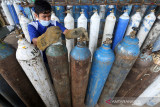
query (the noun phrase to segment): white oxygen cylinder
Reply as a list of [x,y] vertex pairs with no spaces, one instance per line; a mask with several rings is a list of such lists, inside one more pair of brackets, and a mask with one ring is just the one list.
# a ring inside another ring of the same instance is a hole
[[159,103],[160,103],[160,90],[159,93],[150,99],[148,103],[147,101],[147,105],[150,106],[154,107],[155,106]]
[[52,20],[59,22],[60,22],[59,18],[56,16],[54,12],[52,12],[51,19]]
[[146,46],[150,44],[153,45],[160,33],[160,14],[157,18],[157,19],[151,30],[148,35],[143,45],[143,47],[141,47],[141,50],[145,48]]
[[2,1],[1,5],[4,12],[7,18],[10,25],[15,25],[14,20],[13,20],[10,12],[7,6],[6,0],[2,0]]
[[146,16],[145,17],[143,21],[143,23],[140,28],[139,33],[138,31],[137,37],[139,40],[139,47],[141,47],[150,30],[152,26],[156,19],[156,17],[154,11],[150,11],[152,12]]
[[53,87],[50,79],[46,68],[42,58],[40,52],[34,45],[29,43],[25,38],[18,40],[18,48],[16,52],[16,57],[19,63],[27,76],[36,90],[39,95],[43,101],[46,105],[48,107],[59,107]]
[[149,100],[160,92],[160,84],[159,86],[160,80],[160,74],[154,81],[151,85],[148,85],[150,86],[146,89],[145,90],[133,103],[133,104],[131,105],[142,106],[149,101]]
[[108,38],[112,39],[112,37],[115,25],[116,19],[116,18],[113,12],[112,12],[106,17],[104,31],[102,41],[102,45],[105,40],[106,42],[106,38]]
[[82,27],[86,29],[87,31],[87,19],[84,14],[83,9],[80,16],[78,19],[77,28]]
[[19,19],[21,27],[26,39],[27,39],[27,41],[31,43],[31,42],[28,30],[28,25],[31,21],[27,18],[21,13],[20,12]]
[[131,18],[129,24],[125,35],[131,35],[129,34],[133,31],[132,27],[139,27],[142,17],[141,18],[141,14],[138,10]]
[[100,10],[99,15],[101,19],[105,19],[105,13],[106,5],[100,5]]
[[93,54],[97,47],[98,38],[100,23],[100,17],[97,12],[97,11],[91,16],[90,23],[90,28],[89,43],[89,49],[91,53],[92,57],[93,55]]
[[[71,12],[68,12],[66,17],[64,19],[64,24],[67,29],[74,29],[74,19],[70,13]],[[70,53],[72,49],[74,46],[74,39],[66,39],[66,45],[68,52],[68,60],[70,63]]]
[[21,12],[18,5],[17,4],[16,0],[12,0],[13,4],[13,5],[18,16],[19,19],[19,15]]

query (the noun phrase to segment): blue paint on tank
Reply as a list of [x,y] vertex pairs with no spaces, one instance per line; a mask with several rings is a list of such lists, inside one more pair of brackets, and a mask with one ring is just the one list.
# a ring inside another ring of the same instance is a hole
[[124,35],[127,27],[128,25],[129,19],[122,19],[120,16],[118,23],[114,37],[114,40],[112,46],[113,51],[114,49],[119,42],[122,41]]
[[64,21],[65,13],[65,7],[63,6],[55,6],[55,13],[58,18],[59,18],[60,22],[63,22]]
[[160,50],[160,35],[159,35],[153,46],[153,48],[152,52]]
[[9,45],[4,43],[1,43],[0,41],[0,59],[4,59],[13,54],[14,52],[13,48]]
[[13,5],[14,4],[8,3],[10,4],[7,4],[9,10],[13,19],[16,24],[19,24],[19,20],[17,14]]
[[27,16],[24,11],[24,8],[19,4],[18,6],[20,10],[24,15],[26,17]]
[[90,73],[89,82],[87,91],[86,100],[86,105],[90,107],[94,107],[96,105],[101,93],[104,86],[105,82],[107,79],[108,75],[110,71],[115,58],[113,50],[110,47],[112,46],[109,44],[103,44],[101,47],[96,50],[93,57],[93,61]]
[[32,20],[33,18],[29,7],[24,7],[24,11],[28,19]]
[[75,60],[80,60],[78,61],[83,60],[84,60],[88,59],[91,55],[90,50],[85,46],[82,47],[77,44],[77,46],[75,46],[72,50],[70,54]]

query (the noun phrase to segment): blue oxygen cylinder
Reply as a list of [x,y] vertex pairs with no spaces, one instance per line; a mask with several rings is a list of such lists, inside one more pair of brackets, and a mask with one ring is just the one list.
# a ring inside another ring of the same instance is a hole
[[128,6],[123,6],[122,9],[122,11],[127,10],[128,10],[128,14],[129,16],[132,10],[132,5],[126,5]]
[[119,42],[122,41],[124,35],[127,27],[128,25],[129,20],[129,16],[127,11],[125,11],[124,14],[121,15],[119,19],[116,31],[114,36],[114,40],[112,46],[113,51],[114,49]]
[[84,13],[87,19],[89,19],[89,6],[88,5],[84,5],[80,7],[82,8],[80,9],[84,9]]
[[73,16],[76,21],[80,16],[81,7],[78,5],[74,6],[73,7]]
[[24,15],[26,17],[27,17],[24,11],[24,8],[20,5],[22,4],[18,4],[18,6],[20,10]]
[[7,83],[1,75],[0,76],[0,93],[12,106],[17,107],[25,107],[25,105],[24,104],[21,100],[13,90]]
[[64,20],[65,14],[65,10],[64,6],[55,6],[55,12],[57,17],[59,18],[60,22],[63,22]]
[[98,106],[107,107],[107,105],[106,101],[108,100],[112,100],[118,91],[120,87],[125,79],[127,75],[131,69],[137,58],[140,52],[140,50],[138,44],[139,41],[137,37],[135,37],[136,32],[134,30],[129,36],[125,36],[122,42],[116,46],[115,51],[115,60],[108,77],[101,95],[98,104],[100,105]]
[[159,36],[158,36],[156,41],[155,42],[153,46],[153,48],[152,52],[154,52],[160,50],[160,33]]
[[10,1],[8,1],[7,4],[8,7],[10,12],[13,19],[16,24],[19,24],[19,20],[14,7],[12,2]]
[[94,107],[96,105],[101,93],[104,86],[104,85],[109,73],[115,58],[113,50],[111,49],[111,45],[110,45],[112,42],[113,41],[109,38],[107,38],[103,45],[95,51],[93,58],[93,61],[90,73],[89,81],[88,86],[86,97],[86,105],[90,107]]
[[26,15],[28,19],[33,20],[33,17],[31,11],[29,7],[25,7],[23,8]]

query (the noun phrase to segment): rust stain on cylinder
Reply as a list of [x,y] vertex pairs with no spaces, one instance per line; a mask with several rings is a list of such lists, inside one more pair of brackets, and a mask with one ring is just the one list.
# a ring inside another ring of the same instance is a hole
[[0,61],[0,73],[7,82],[17,94],[26,105],[28,107],[45,107],[45,105],[34,88],[27,77],[22,69],[18,63],[16,59],[16,58],[15,54],[13,54],[8,57]]
[[69,72],[68,56],[67,52],[66,54],[65,54],[61,56],[55,56],[57,57],[49,56],[47,55],[48,60],[50,69],[52,75],[54,86],[58,99],[60,106],[61,107],[71,107],[71,94],[70,87]]
[[71,82],[72,98],[72,106],[75,107],[85,107],[84,101],[85,99],[86,91],[88,83],[89,74],[90,66],[91,65],[90,62],[91,58],[89,58],[85,60],[80,61],[76,60],[71,56],[71,63],[70,61],[71,69]]

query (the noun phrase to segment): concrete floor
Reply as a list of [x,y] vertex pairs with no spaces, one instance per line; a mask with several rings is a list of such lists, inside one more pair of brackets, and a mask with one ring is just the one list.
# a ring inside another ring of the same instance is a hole
[[[7,36],[4,41],[11,45],[15,48],[17,48],[18,44],[17,45],[18,38],[17,40],[15,32],[13,32]],[[121,104],[116,104],[118,105],[114,104],[108,104],[108,106],[106,107],[140,107],[138,106],[127,105]],[[160,107],[160,103],[155,106],[153,107]],[[151,106],[143,105],[145,106],[140,106],[143,107],[149,107]],[[101,41],[97,44],[101,45]],[[96,105],[96,107],[101,107],[97,105]]]

